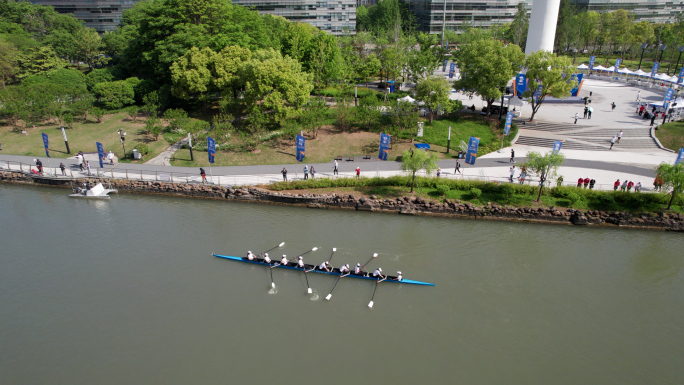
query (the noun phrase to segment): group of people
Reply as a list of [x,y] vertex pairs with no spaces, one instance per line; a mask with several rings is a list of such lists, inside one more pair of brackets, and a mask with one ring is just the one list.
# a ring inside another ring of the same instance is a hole
[[[298,267],[308,272],[318,269],[319,271],[334,272],[334,268],[329,261],[323,261],[319,266],[314,266],[310,269],[306,270],[307,267],[304,262],[302,256],[298,256],[296,260],[290,261],[284,254],[279,262],[274,262],[269,256],[267,252],[262,254],[263,258],[259,261],[259,257],[250,251],[247,252],[247,260],[252,261],[258,261],[274,266],[287,266]],[[389,278],[388,276],[383,274],[382,268],[378,268],[371,274],[364,267],[357,263],[352,273],[349,264],[344,264],[338,269],[340,274],[344,276],[351,274],[367,277],[371,276],[379,280],[385,280]],[[398,271],[396,278],[390,278],[399,282],[403,279],[401,271]]]
[[617,134],[612,137],[610,141],[611,144],[609,149],[612,149],[615,143],[619,144],[621,139],[623,135],[623,131],[621,129]]
[[591,178],[581,178],[581,176],[578,180],[577,184],[577,188],[582,188],[583,185],[586,190],[587,186],[589,189],[593,189],[596,183],[595,179]]
[[641,192],[642,183],[640,181],[635,184],[633,181],[628,181],[626,178],[621,184],[620,179],[617,179],[614,183],[614,191],[618,190],[619,187],[622,192],[631,192],[631,191],[633,187],[635,192]]
[[[303,168],[304,180],[307,180],[310,176],[312,179],[315,177],[316,171],[313,165],[309,166],[305,165]],[[333,175],[339,175],[339,165],[337,160],[335,159],[333,169]],[[287,176],[288,171],[284,166],[281,172],[283,177],[283,181],[288,181]],[[361,178],[360,177],[360,173],[361,171],[359,166],[355,169],[357,179]]]
[[[526,179],[527,171],[527,167],[524,163],[521,169],[521,172],[518,178],[519,184],[523,185]],[[512,184],[514,182],[513,181],[515,173],[515,166],[511,166],[509,170],[510,173],[509,180]]]

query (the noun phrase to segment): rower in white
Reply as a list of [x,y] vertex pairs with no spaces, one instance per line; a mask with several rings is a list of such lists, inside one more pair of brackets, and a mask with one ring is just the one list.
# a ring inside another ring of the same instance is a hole
[[397,274],[396,280],[398,281],[402,281],[403,279],[403,277],[401,271],[398,271]]
[[373,277],[378,278],[380,278],[384,280],[386,277],[382,275],[382,270],[380,267],[373,272]]
[[330,272],[329,263],[330,262],[326,261],[319,265],[319,270],[323,270],[327,272]]
[[339,270],[340,270],[340,273],[343,274],[348,275],[350,272],[349,266],[347,263],[346,265],[342,265]]
[[255,259],[255,255],[250,251],[248,251],[247,258],[251,261]]
[[298,267],[302,268],[306,267],[304,266],[303,257],[301,256],[298,257],[298,263],[297,261]]
[[289,261],[288,260],[286,256],[287,255],[283,255],[282,259],[281,260],[281,265],[286,266],[287,266]]
[[268,264],[272,263],[271,262],[271,259],[269,258],[268,253],[264,253],[264,257],[263,261]]
[[357,263],[356,268],[355,266],[354,274],[359,275],[363,274],[362,273],[362,271],[360,263]]

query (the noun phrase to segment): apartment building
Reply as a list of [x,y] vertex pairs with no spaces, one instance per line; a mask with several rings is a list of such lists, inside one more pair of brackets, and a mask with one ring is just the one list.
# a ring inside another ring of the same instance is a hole
[[101,33],[115,30],[120,23],[124,10],[131,8],[138,0],[99,0],[95,1],[91,0],[29,0],[32,4],[51,6],[59,13],[67,14],[71,13],[78,19],[85,23],[85,25],[92,28]]

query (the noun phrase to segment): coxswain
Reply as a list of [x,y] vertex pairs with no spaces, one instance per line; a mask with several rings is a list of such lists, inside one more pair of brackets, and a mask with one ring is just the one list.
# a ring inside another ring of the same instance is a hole
[[289,261],[288,260],[286,256],[287,255],[283,255],[282,259],[281,260],[281,265],[287,266]]
[[387,278],[386,277],[382,275],[382,270],[380,267],[373,272],[373,277],[378,278],[378,277],[383,279]]
[[303,258],[304,257],[300,256],[299,255],[297,263],[298,267],[303,268],[305,268],[304,261],[303,263]]
[[329,263],[330,262],[326,261],[319,265],[319,270],[323,270],[327,272],[330,272]]
[[402,281],[403,279],[403,277],[401,271],[398,271],[397,273],[396,280],[398,281]]
[[341,274],[344,274],[348,275],[350,272],[349,266],[347,263],[346,265],[342,265],[339,270]]
[[264,253],[264,257],[263,261],[264,263],[271,264],[271,260],[268,255],[268,253]]
[[360,263],[357,263],[356,268],[355,266],[354,274],[358,275],[362,275],[362,271]]
[[248,251],[247,258],[251,261],[255,259],[255,255],[250,251]]

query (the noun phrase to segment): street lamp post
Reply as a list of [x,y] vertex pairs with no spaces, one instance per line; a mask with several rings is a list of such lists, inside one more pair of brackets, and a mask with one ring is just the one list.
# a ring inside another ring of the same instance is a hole
[[678,67],[682,54],[684,51],[684,45],[683,45],[678,48],[679,54],[676,66],[675,67],[674,74],[677,74],[677,71]]
[[[664,44],[662,44],[659,48],[660,52],[661,50],[660,60],[657,61],[660,62],[662,61],[662,58],[664,51],[665,50],[667,46]],[[656,55],[657,57],[657,54]]]
[[638,68],[638,70],[640,69],[643,58],[644,53],[645,49],[648,45],[645,43],[644,42],[641,46],[642,52]]
[[120,128],[117,132],[120,136],[120,141],[122,145],[123,151],[123,157],[125,160],[126,156],[125,145],[125,140],[126,132],[125,132],[121,129]]

